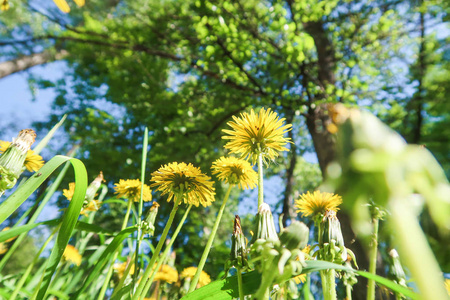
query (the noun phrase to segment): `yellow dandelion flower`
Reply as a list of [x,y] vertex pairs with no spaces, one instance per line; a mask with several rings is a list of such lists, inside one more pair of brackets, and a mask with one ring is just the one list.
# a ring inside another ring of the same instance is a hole
[[168,265],[162,265],[159,270],[156,274],[154,278],[154,281],[164,281],[171,284],[177,282],[178,280],[178,274],[177,270],[172,267]]
[[88,216],[87,212],[89,212],[98,211],[98,210],[102,204],[103,203],[98,200],[93,200],[89,202],[89,204],[82,208],[82,209],[80,213],[81,215]]
[[308,244],[306,247],[301,250],[304,254],[309,255],[311,248],[310,244],[309,246]]
[[[6,243],[10,242],[17,238],[17,236],[10,238],[4,241]],[[10,227],[6,227],[1,231],[6,231],[10,229]]]
[[0,9],[1,11],[5,11],[9,9],[10,5],[9,6],[8,0],[2,0],[0,5]]
[[63,257],[66,261],[70,261],[70,262],[75,264],[78,266],[80,266],[82,258],[78,251],[75,247],[71,245],[67,245],[64,251],[63,256]]
[[[34,171],[35,172],[39,170],[44,164],[44,162],[41,156],[37,154],[32,150],[28,150],[27,153],[25,160],[24,165],[28,171],[32,172]],[[4,141],[0,141],[0,153],[1,153],[5,152],[8,147],[10,146],[11,142]]]
[[296,284],[298,284],[306,282],[307,277],[306,274],[301,274],[292,278]]
[[[135,202],[139,202],[141,193],[141,182],[139,179],[127,180],[120,179],[119,183],[115,183],[115,187],[114,188],[118,197],[122,197],[130,200]],[[152,199],[151,189],[148,185],[144,184],[143,195],[143,201],[151,201]]]
[[445,279],[445,285],[448,295],[450,295],[450,279]]
[[233,121],[227,123],[233,130],[223,130],[228,136],[221,137],[230,141],[224,146],[232,153],[241,154],[241,158],[247,159],[251,158],[254,165],[256,163],[259,153],[261,153],[266,163],[266,159],[274,160],[279,154],[278,152],[289,150],[284,146],[291,140],[283,135],[292,128],[292,124],[284,125],[284,118],[280,119],[277,114],[269,109],[262,108],[257,115],[252,109],[250,113],[241,113],[241,118],[233,116]]
[[[127,262],[119,263],[115,263],[113,266],[113,268],[118,275],[120,281],[121,277],[122,278],[129,263],[129,262],[125,261]],[[129,275],[133,275],[135,270],[135,267],[133,263],[133,267],[132,265],[129,272]]]
[[161,167],[150,175],[152,175],[151,181],[156,182],[150,185],[158,188],[155,190],[162,191],[162,195],[169,194],[168,198],[168,202],[171,201],[175,194],[182,192],[184,203],[192,204],[198,207],[200,203],[204,207],[211,205],[214,200],[214,187],[210,177],[202,173],[200,169],[195,167],[191,164],[172,162]]
[[[180,276],[181,278],[188,279],[192,280],[197,270],[197,267],[188,267],[183,270]],[[196,288],[204,286],[210,283],[211,282],[211,278],[210,277],[206,272],[202,271],[200,274],[200,277]]]
[[4,242],[0,242],[0,255],[1,255],[7,252],[8,251],[8,247],[7,246]]
[[70,184],[69,182],[69,189],[63,189],[63,196],[65,196],[69,201],[72,200],[74,194],[75,188],[75,182],[71,182]]
[[311,194],[309,191],[306,193],[301,195],[299,199],[295,200],[294,206],[298,209],[297,212],[300,212],[304,216],[323,214],[328,210],[331,210],[335,211],[339,210],[338,206],[342,203],[342,198],[338,195],[333,194],[325,192],[320,192],[318,190]]
[[[87,203],[87,204],[83,206],[82,210],[80,211],[80,215],[88,216],[87,212],[97,211],[103,203],[98,200],[92,200]],[[64,196],[70,201],[72,200],[75,189],[75,182],[71,182],[70,184],[69,182],[69,189],[63,189],[63,196]]]
[[249,188],[253,189],[257,185],[258,175],[253,169],[251,165],[245,160],[233,157],[222,157],[212,163],[212,174],[216,175],[221,180],[226,182],[230,184],[238,184],[239,188],[247,189]]

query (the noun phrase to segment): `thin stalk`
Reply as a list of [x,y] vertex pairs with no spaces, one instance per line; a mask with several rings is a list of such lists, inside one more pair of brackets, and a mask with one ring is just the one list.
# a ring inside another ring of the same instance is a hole
[[197,268],[197,270],[190,284],[188,293],[192,292],[196,289],[200,276],[205,264],[206,260],[208,256],[218,228],[228,199],[233,185],[230,185],[227,190],[222,204],[220,208],[215,222],[211,233],[209,237],[205,248]]
[[[378,240],[379,218],[375,217],[372,220],[373,224],[373,228],[372,241],[370,251],[370,258],[369,273],[376,275],[377,254],[378,242]],[[367,300],[374,300],[375,298],[375,282],[372,278],[368,280],[367,295]]]
[[192,209],[192,204],[190,204],[187,209],[179,223],[175,231],[172,236],[168,245],[167,245],[156,266],[153,270],[151,277],[148,279],[142,294],[143,295],[142,299],[146,295],[152,284],[155,276],[161,266],[165,261],[177,236],[183,226],[188,214],[189,214],[191,207]]
[[138,262],[139,256],[139,251],[141,244],[142,240],[141,236],[143,236],[141,224],[142,222],[143,200],[143,195],[145,176],[146,162],[147,158],[148,138],[148,128],[146,127],[144,131],[143,147],[142,151],[141,170],[141,188],[139,204],[138,209],[138,216],[137,221],[138,227],[137,236],[137,240],[135,252],[136,253],[135,260],[135,271],[133,278],[133,286],[137,280],[137,276],[139,273],[139,266]]
[[310,300],[311,299],[310,284],[311,281],[310,276],[308,273],[306,276],[306,281],[302,289],[303,297],[303,299],[308,300]]
[[141,280],[135,293],[133,296],[132,300],[138,300],[142,293],[145,286],[146,280],[144,279],[148,278],[153,269],[153,265],[154,265],[164,243],[173,221],[175,215],[178,209],[179,204],[182,200],[182,192],[177,195],[175,201],[174,206],[170,214],[169,219],[167,222],[159,241],[150,261],[145,270]]
[[115,287],[113,292],[111,296],[111,299],[113,299],[117,292],[120,291],[131,269],[134,264],[133,261],[135,257],[136,253],[135,251],[134,253],[132,253],[130,257],[131,257],[130,261],[125,270],[122,277],[116,287]]
[[237,267],[237,272],[238,286],[239,296],[240,300],[245,300],[245,295],[243,289],[242,271],[243,270],[239,267]]
[[41,254],[48,244],[52,239],[58,230],[60,226],[58,225],[52,232],[38,252],[35,256],[34,260],[32,262],[25,271],[19,281],[16,285],[15,289],[11,295],[9,299],[10,300],[15,300],[20,290],[23,286],[25,282],[32,270],[34,266],[37,262]]
[[352,286],[349,284],[347,284],[346,287],[346,300],[352,300]]
[[[109,268],[105,278],[101,289],[99,295],[97,299],[99,300],[103,300],[105,296],[108,285],[113,273],[113,271],[114,263],[118,256],[118,250],[116,250],[113,257]],[[129,199],[128,199],[126,215],[125,215],[121,230],[125,229],[128,222],[129,218],[130,211],[133,203],[134,202]]]
[[324,300],[336,300],[337,298],[336,290],[335,279],[336,274],[334,269],[327,269],[329,270],[322,271],[321,275],[322,279],[323,292]]
[[258,207],[259,209],[260,205],[264,203],[263,184],[263,166],[262,153],[259,153],[258,156]]

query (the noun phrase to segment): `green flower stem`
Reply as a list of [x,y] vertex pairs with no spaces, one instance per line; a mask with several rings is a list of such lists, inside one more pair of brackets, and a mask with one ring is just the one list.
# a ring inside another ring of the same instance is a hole
[[322,285],[324,300],[336,300],[337,298],[336,290],[335,279],[336,274],[334,269],[327,269],[329,270],[321,271]]
[[[113,273],[114,263],[118,256],[119,252],[120,251],[116,250],[113,257],[108,271],[105,278],[101,289],[99,295],[97,299],[99,300],[103,300],[105,296],[107,288]],[[132,200],[128,199],[126,215],[125,215],[121,230],[125,229],[128,223],[130,213],[133,202]]]
[[308,300],[310,300],[312,297],[310,289],[310,281],[311,283],[310,275],[308,274],[306,274],[306,281],[304,285],[303,286],[302,291],[303,295],[303,299]]
[[408,205],[407,199],[401,198],[394,198],[389,199],[390,223],[395,230],[395,241],[398,246],[399,253],[403,260],[420,292],[420,299],[448,299],[448,295],[446,291],[441,270],[438,264],[416,217]]
[[171,212],[168,220],[159,241],[150,261],[146,268],[144,273],[135,293],[132,298],[132,300],[138,300],[142,293],[145,286],[146,280],[144,279],[148,278],[153,269],[153,265],[154,265],[164,243],[173,221],[175,215],[178,209],[179,204],[182,200],[183,193],[181,191],[176,197],[173,208]]
[[352,287],[349,283],[347,286],[346,284],[346,300],[352,300]]
[[161,266],[165,261],[167,257],[176,238],[184,224],[185,221],[192,207],[192,204],[188,206],[188,207],[177,227],[170,240],[169,244],[167,245],[156,266],[153,270],[151,277],[148,279],[144,289],[142,295],[146,295],[152,284],[155,276]]
[[238,283],[239,299],[241,300],[245,300],[245,295],[243,289],[242,273],[242,269],[239,267],[237,267],[237,275]]
[[135,270],[133,278],[133,284],[135,284],[137,277],[139,273],[139,266],[138,262],[139,256],[139,252],[142,240],[143,233],[142,230],[142,222],[143,200],[143,196],[145,176],[146,162],[147,158],[148,138],[148,128],[145,126],[144,135],[142,152],[141,169],[141,187],[139,203],[138,208],[138,217],[137,222],[139,229],[137,234],[137,238],[138,242],[136,244],[135,253],[136,251],[135,262]]
[[[134,264],[132,263],[136,254],[136,252],[133,252],[130,256],[130,262],[127,266],[124,272],[122,277],[116,287],[115,287],[113,292],[111,296],[111,299],[113,299],[117,292],[122,288],[125,281],[131,269]],[[136,271],[136,268],[135,269]]]
[[200,276],[201,273],[204,267],[206,260],[208,256],[213,242],[218,228],[228,199],[233,185],[230,185],[227,190],[222,204],[220,208],[215,222],[211,233],[207,242],[206,246],[199,263],[197,269],[196,273],[193,278],[190,284],[189,291],[190,292],[194,291],[195,290],[199,280]]
[[34,266],[37,262],[41,254],[48,244],[52,239],[58,230],[60,226],[61,225],[57,225],[45,242],[36,255],[33,261],[32,262],[25,271],[18,283],[16,283],[15,289],[11,295],[9,299],[10,300],[15,300],[20,290],[23,286],[25,282],[32,270]]
[[[373,231],[370,252],[370,256],[369,258],[370,262],[369,269],[369,273],[376,275],[377,254],[378,242],[379,217],[375,217],[372,219],[373,225]],[[368,280],[367,295],[367,300],[374,300],[375,298],[375,282],[372,278]]]
[[262,153],[259,153],[258,156],[258,209],[260,205],[264,203],[263,184],[263,166]]

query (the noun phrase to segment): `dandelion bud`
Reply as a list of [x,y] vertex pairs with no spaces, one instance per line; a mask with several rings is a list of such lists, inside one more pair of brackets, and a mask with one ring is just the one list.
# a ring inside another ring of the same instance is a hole
[[390,262],[389,269],[389,274],[393,281],[401,285],[406,287],[406,277],[397,252],[394,248],[389,253]]
[[36,137],[36,133],[31,129],[26,129],[21,131],[16,139],[13,139],[13,141],[6,150],[0,157],[0,195],[2,195],[6,189],[10,189],[14,186],[18,178],[23,170],[24,164],[28,151],[34,142]]
[[294,221],[291,225],[281,231],[280,236],[280,240],[281,244],[285,246],[287,249],[291,250],[298,249],[302,249],[306,247],[308,241],[309,233],[309,228],[303,223],[298,221]]
[[[325,255],[333,258],[332,260],[326,259],[330,261],[336,260],[335,263],[347,261],[347,249],[345,248],[344,241],[341,229],[340,223],[336,215],[336,211],[330,210],[326,211],[322,221],[324,228],[322,239],[322,245],[328,244],[327,247],[328,253]],[[340,255],[340,260],[338,256],[338,255]]]
[[232,244],[231,248],[230,259],[231,265],[235,266],[240,268],[248,266],[247,257],[246,240],[242,230],[239,216],[235,214],[234,228],[232,236]]
[[102,171],[100,171],[99,175],[91,182],[86,191],[85,201],[88,203],[93,200],[97,192],[101,185],[102,181],[104,181],[104,179]]
[[153,236],[154,230],[155,230],[154,225],[158,211],[159,206],[160,206],[157,202],[153,202],[153,204],[150,208],[142,225],[143,227],[142,229],[145,234],[150,234],[148,235]]
[[270,240],[277,241],[279,240],[278,236],[276,232],[273,217],[270,208],[265,202],[259,206],[258,212],[255,219],[256,223],[255,234],[254,234],[251,242],[252,244],[258,239]]

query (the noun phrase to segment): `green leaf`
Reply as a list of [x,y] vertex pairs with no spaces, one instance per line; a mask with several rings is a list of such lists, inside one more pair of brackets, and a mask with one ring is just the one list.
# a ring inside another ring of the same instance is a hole
[[[43,279],[38,293],[35,299],[40,300],[44,298],[51,281],[53,275],[59,263],[77,222],[81,210],[84,202],[87,186],[87,173],[83,163],[78,159],[61,156],[56,156],[42,167],[42,176],[36,178],[47,177],[44,172],[48,172],[50,169],[43,170],[47,165],[54,166],[53,170],[66,161],[70,161],[74,169],[76,186],[73,197],[68,208],[63,215],[62,222],[55,245],[47,261],[47,268],[44,273]],[[25,186],[27,186],[29,181],[35,178],[36,176],[31,177],[26,183]]]
[[89,275],[83,284],[83,286],[73,295],[71,295],[71,299],[80,299],[80,296],[85,290],[89,285],[92,282],[96,279],[98,279],[100,273],[104,267],[109,261],[111,257],[115,252],[117,248],[121,245],[125,238],[126,238],[138,228],[134,226],[125,229],[120,232],[116,236],[108,246],[103,253],[93,268],[89,273]]
[[[183,297],[182,300],[199,300],[203,299],[228,300],[238,297],[238,293],[237,276],[231,276],[223,280],[219,280],[211,283]],[[355,272],[364,277],[370,278],[379,283],[412,299],[418,299],[418,295],[410,290],[391,281],[382,277],[362,271],[357,271],[351,268],[324,261],[306,261],[306,267],[303,268],[302,274],[319,271],[321,270],[332,269],[350,272]],[[243,274],[244,290],[244,295],[254,294],[257,290],[261,281],[261,275],[255,271]]]

